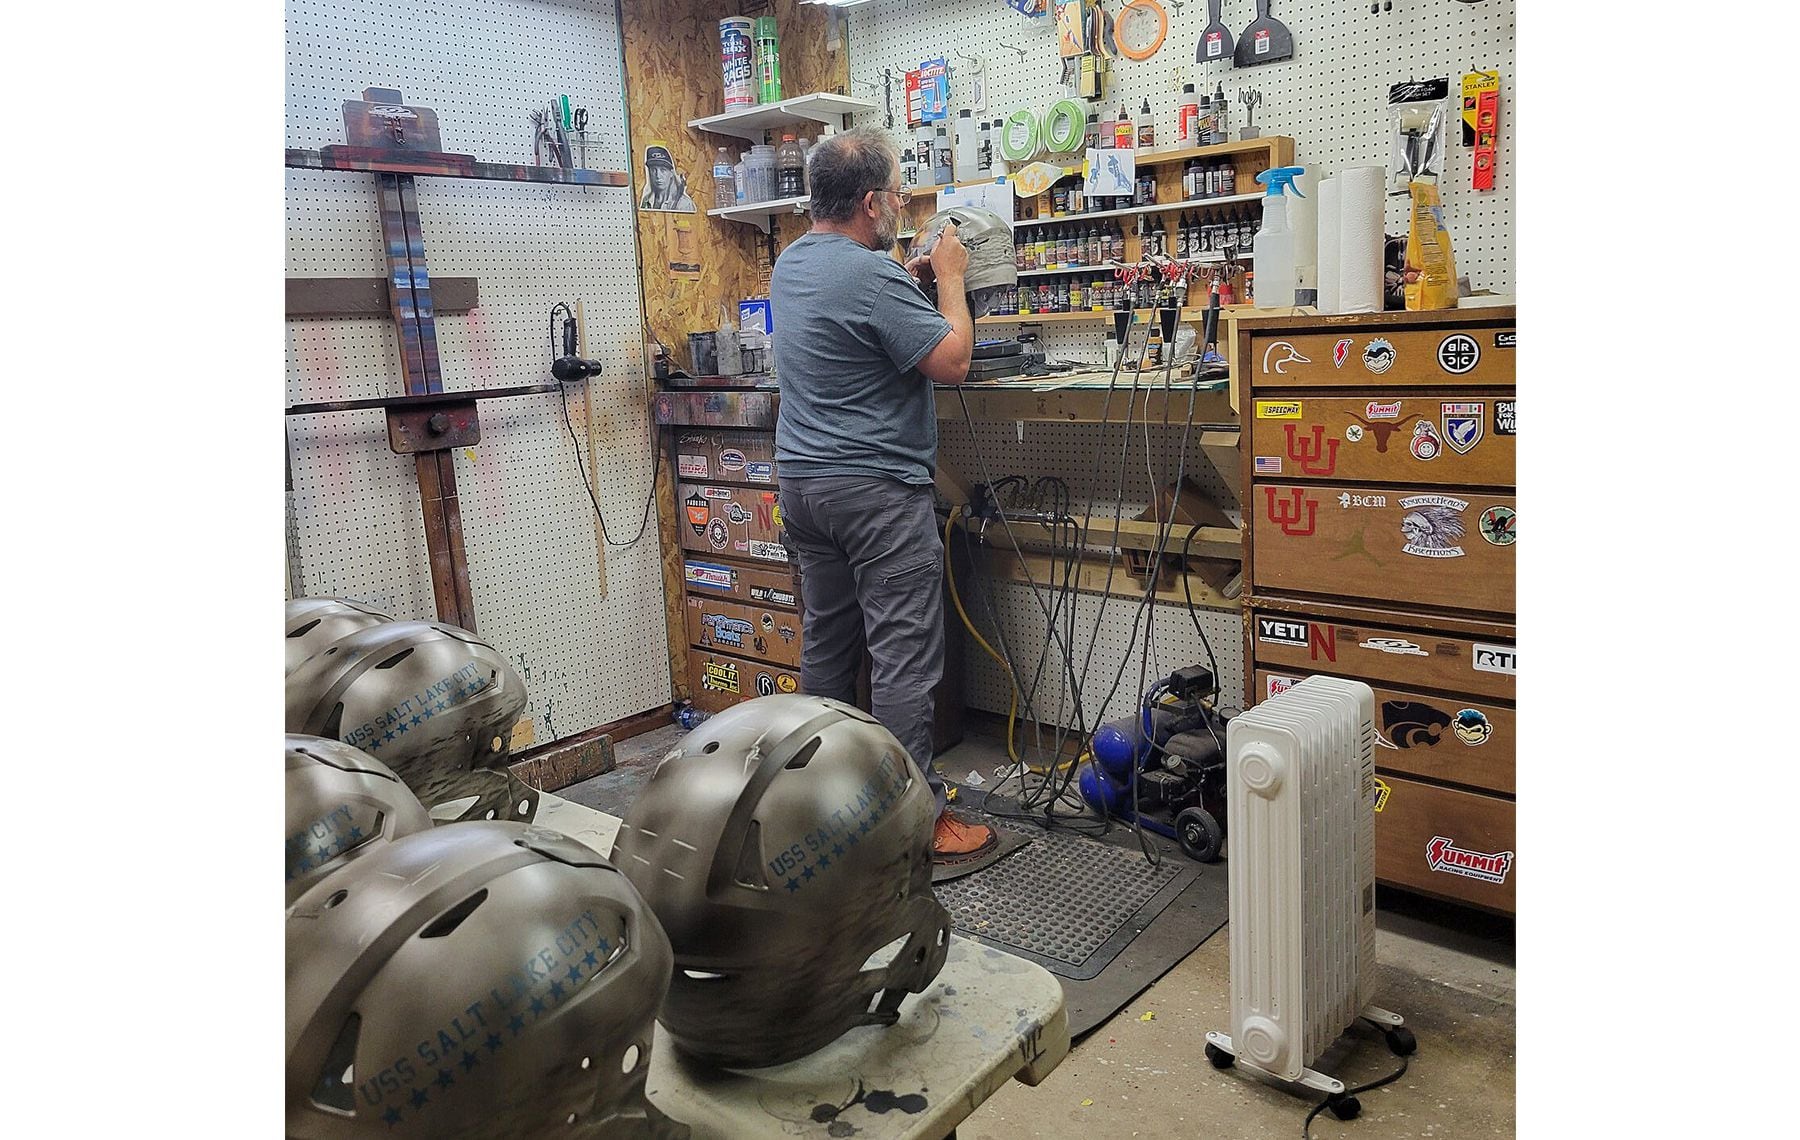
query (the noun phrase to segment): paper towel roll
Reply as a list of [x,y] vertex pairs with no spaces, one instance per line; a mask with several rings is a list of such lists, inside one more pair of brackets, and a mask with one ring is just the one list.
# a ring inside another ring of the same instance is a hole
[[1309,169],[1295,179],[1295,187],[1300,194],[1287,196],[1287,222],[1294,235],[1294,260],[1296,287],[1301,290],[1317,289],[1317,229],[1319,176],[1315,170]]
[[1379,166],[1360,166],[1345,170],[1339,177],[1339,261],[1338,312],[1351,314],[1383,312],[1385,239],[1386,168]]
[[1340,267],[1340,181],[1335,176],[1321,179],[1318,189],[1316,242],[1318,263],[1318,311],[1323,314],[1339,313]]

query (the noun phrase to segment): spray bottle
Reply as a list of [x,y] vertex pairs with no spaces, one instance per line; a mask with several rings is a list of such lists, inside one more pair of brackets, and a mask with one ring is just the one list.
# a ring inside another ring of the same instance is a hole
[[1263,202],[1262,224],[1255,237],[1255,257],[1256,303],[1258,308],[1287,308],[1294,304],[1296,287],[1294,257],[1295,237],[1288,224],[1284,192],[1291,190],[1297,197],[1300,193],[1293,181],[1305,172],[1302,166],[1271,168],[1257,175],[1257,181],[1268,187]]

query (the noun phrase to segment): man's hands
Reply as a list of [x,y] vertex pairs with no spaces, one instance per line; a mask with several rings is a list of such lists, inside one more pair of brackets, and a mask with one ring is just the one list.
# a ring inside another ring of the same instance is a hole
[[929,255],[916,256],[908,261],[905,267],[923,287],[935,280],[950,279],[959,282],[965,277],[968,263],[968,252],[956,234],[956,223],[950,222],[941,232]]

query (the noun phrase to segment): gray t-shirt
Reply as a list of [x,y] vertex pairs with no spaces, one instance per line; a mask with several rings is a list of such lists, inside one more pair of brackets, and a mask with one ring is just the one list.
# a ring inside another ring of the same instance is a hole
[[775,438],[777,463],[784,478],[876,474],[911,484],[931,484],[936,463],[937,427],[932,383],[915,366],[952,330],[904,268],[885,253],[873,251],[840,234],[809,233],[791,244],[779,257],[771,277],[775,365],[780,385],[780,408]]

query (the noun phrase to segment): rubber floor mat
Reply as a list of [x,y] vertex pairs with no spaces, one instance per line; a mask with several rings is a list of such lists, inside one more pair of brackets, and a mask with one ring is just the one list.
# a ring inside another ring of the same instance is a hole
[[1079,980],[1094,978],[1200,874],[1199,864],[1178,856],[1152,866],[1140,852],[1061,832],[1036,833],[1025,847],[991,867],[934,887],[957,930],[1034,962],[1062,977]]

